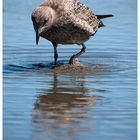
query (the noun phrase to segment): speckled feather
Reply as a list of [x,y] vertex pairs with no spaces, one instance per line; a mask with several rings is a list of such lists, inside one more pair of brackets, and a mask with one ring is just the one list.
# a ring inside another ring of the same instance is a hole
[[81,44],[89,39],[91,35],[93,35],[97,30],[99,25],[99,21],[94,13],[87,7],[83,4],[78,1],[80,0],[45,0],[43,4],[42,4],[34,10],[32,14],[32,18],[34,25],[35,31],[37,27],[38,28],[41,28],[40,35],[41,36],[49,40],[58,44]]

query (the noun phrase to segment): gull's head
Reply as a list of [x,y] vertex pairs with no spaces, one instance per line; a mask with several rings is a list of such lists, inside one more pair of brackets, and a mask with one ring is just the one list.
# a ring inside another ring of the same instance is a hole
[[32,17],[31,15],[33,24],[36,34],[36,44],[38,44],[39,38],[43,33],[47,32],[48,29],[52,26],[53,22],[54,13],[51,8],[50,8],[46,6],[40,6],[42,7],[37,7],[32,13]]

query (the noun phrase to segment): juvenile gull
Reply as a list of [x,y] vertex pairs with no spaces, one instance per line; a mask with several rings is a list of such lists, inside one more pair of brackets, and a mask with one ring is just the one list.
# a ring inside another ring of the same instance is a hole
[[57,49],[58,44],[73,44],[82,45],[82,47],[81,51],[71,57],[69,61],[69,64],[73,64],[75,63],[75,59],[79,57],[81,54],[85,52],[86,47],[84,43],[85,42],[92,36],[94,36],[98,29],[99,28],[104,26],[103,22],[100,20],[103,18],[111,17],[114,15],[96,15],[87,7],[78,0],[45,0],[43,3],[33,10],[31,17],[33,22],[33,24],[36,34],[36,44],[38,44],[39,38],[39,37],[43,37],[51,42],[54,48],[54,64],[57,65],[58,54]]

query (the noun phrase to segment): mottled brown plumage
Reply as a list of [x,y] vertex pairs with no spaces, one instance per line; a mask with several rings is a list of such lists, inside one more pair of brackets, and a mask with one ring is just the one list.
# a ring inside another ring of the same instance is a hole
[[87,7],[78,0],[45,0],[42,4],[33,10],[32,15],[32,19],[35,31],[36,31],[36,42],[38,45],[38,41],[40,36],[52,42],[52,43],[54,47],[54,52],[55,64],[57,64],[58,53],[57,52],[57,45],[60,44],[75,44],[82,45],[83,47],[81,51],[75,55],[71,56],[70,63],[73,63],[73,60],[84,52],[86,47],[85,48],[84,42],[85,42],[92,36],[97,32],[98,28],[103,26],[103,24],[97,16]]

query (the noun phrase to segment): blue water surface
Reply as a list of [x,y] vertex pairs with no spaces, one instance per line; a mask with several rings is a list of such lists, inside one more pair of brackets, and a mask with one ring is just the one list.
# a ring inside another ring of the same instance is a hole
[[[106,27],[98,30],[97,34],[85,43],[87,47],[87,51],[79,59],[85,66],[96,68],[91,72],[86,73],[82,72],[77,73],[71,72],[56,72],[52,69],[53,57],[53,48],[50,42],[44,39],[40,39],[39,45],[35,46],[35,34],[31,19],[32,10],[41,3],[41,0],[4,0],[3,13],[4,22],[3,29],[3,56],[3,102],[4,106],[3,113],[3,120],[4,140],[112,140],[137,140],[137,64],[137,4],[136,0],[93,0],[81,0],[97,14],[114,14],[113,18],[104,19],[103,21]],[[79,51],[80,47],[77,45],[59,45],[59,61],[63,63],[67,63],[71,55]]]

